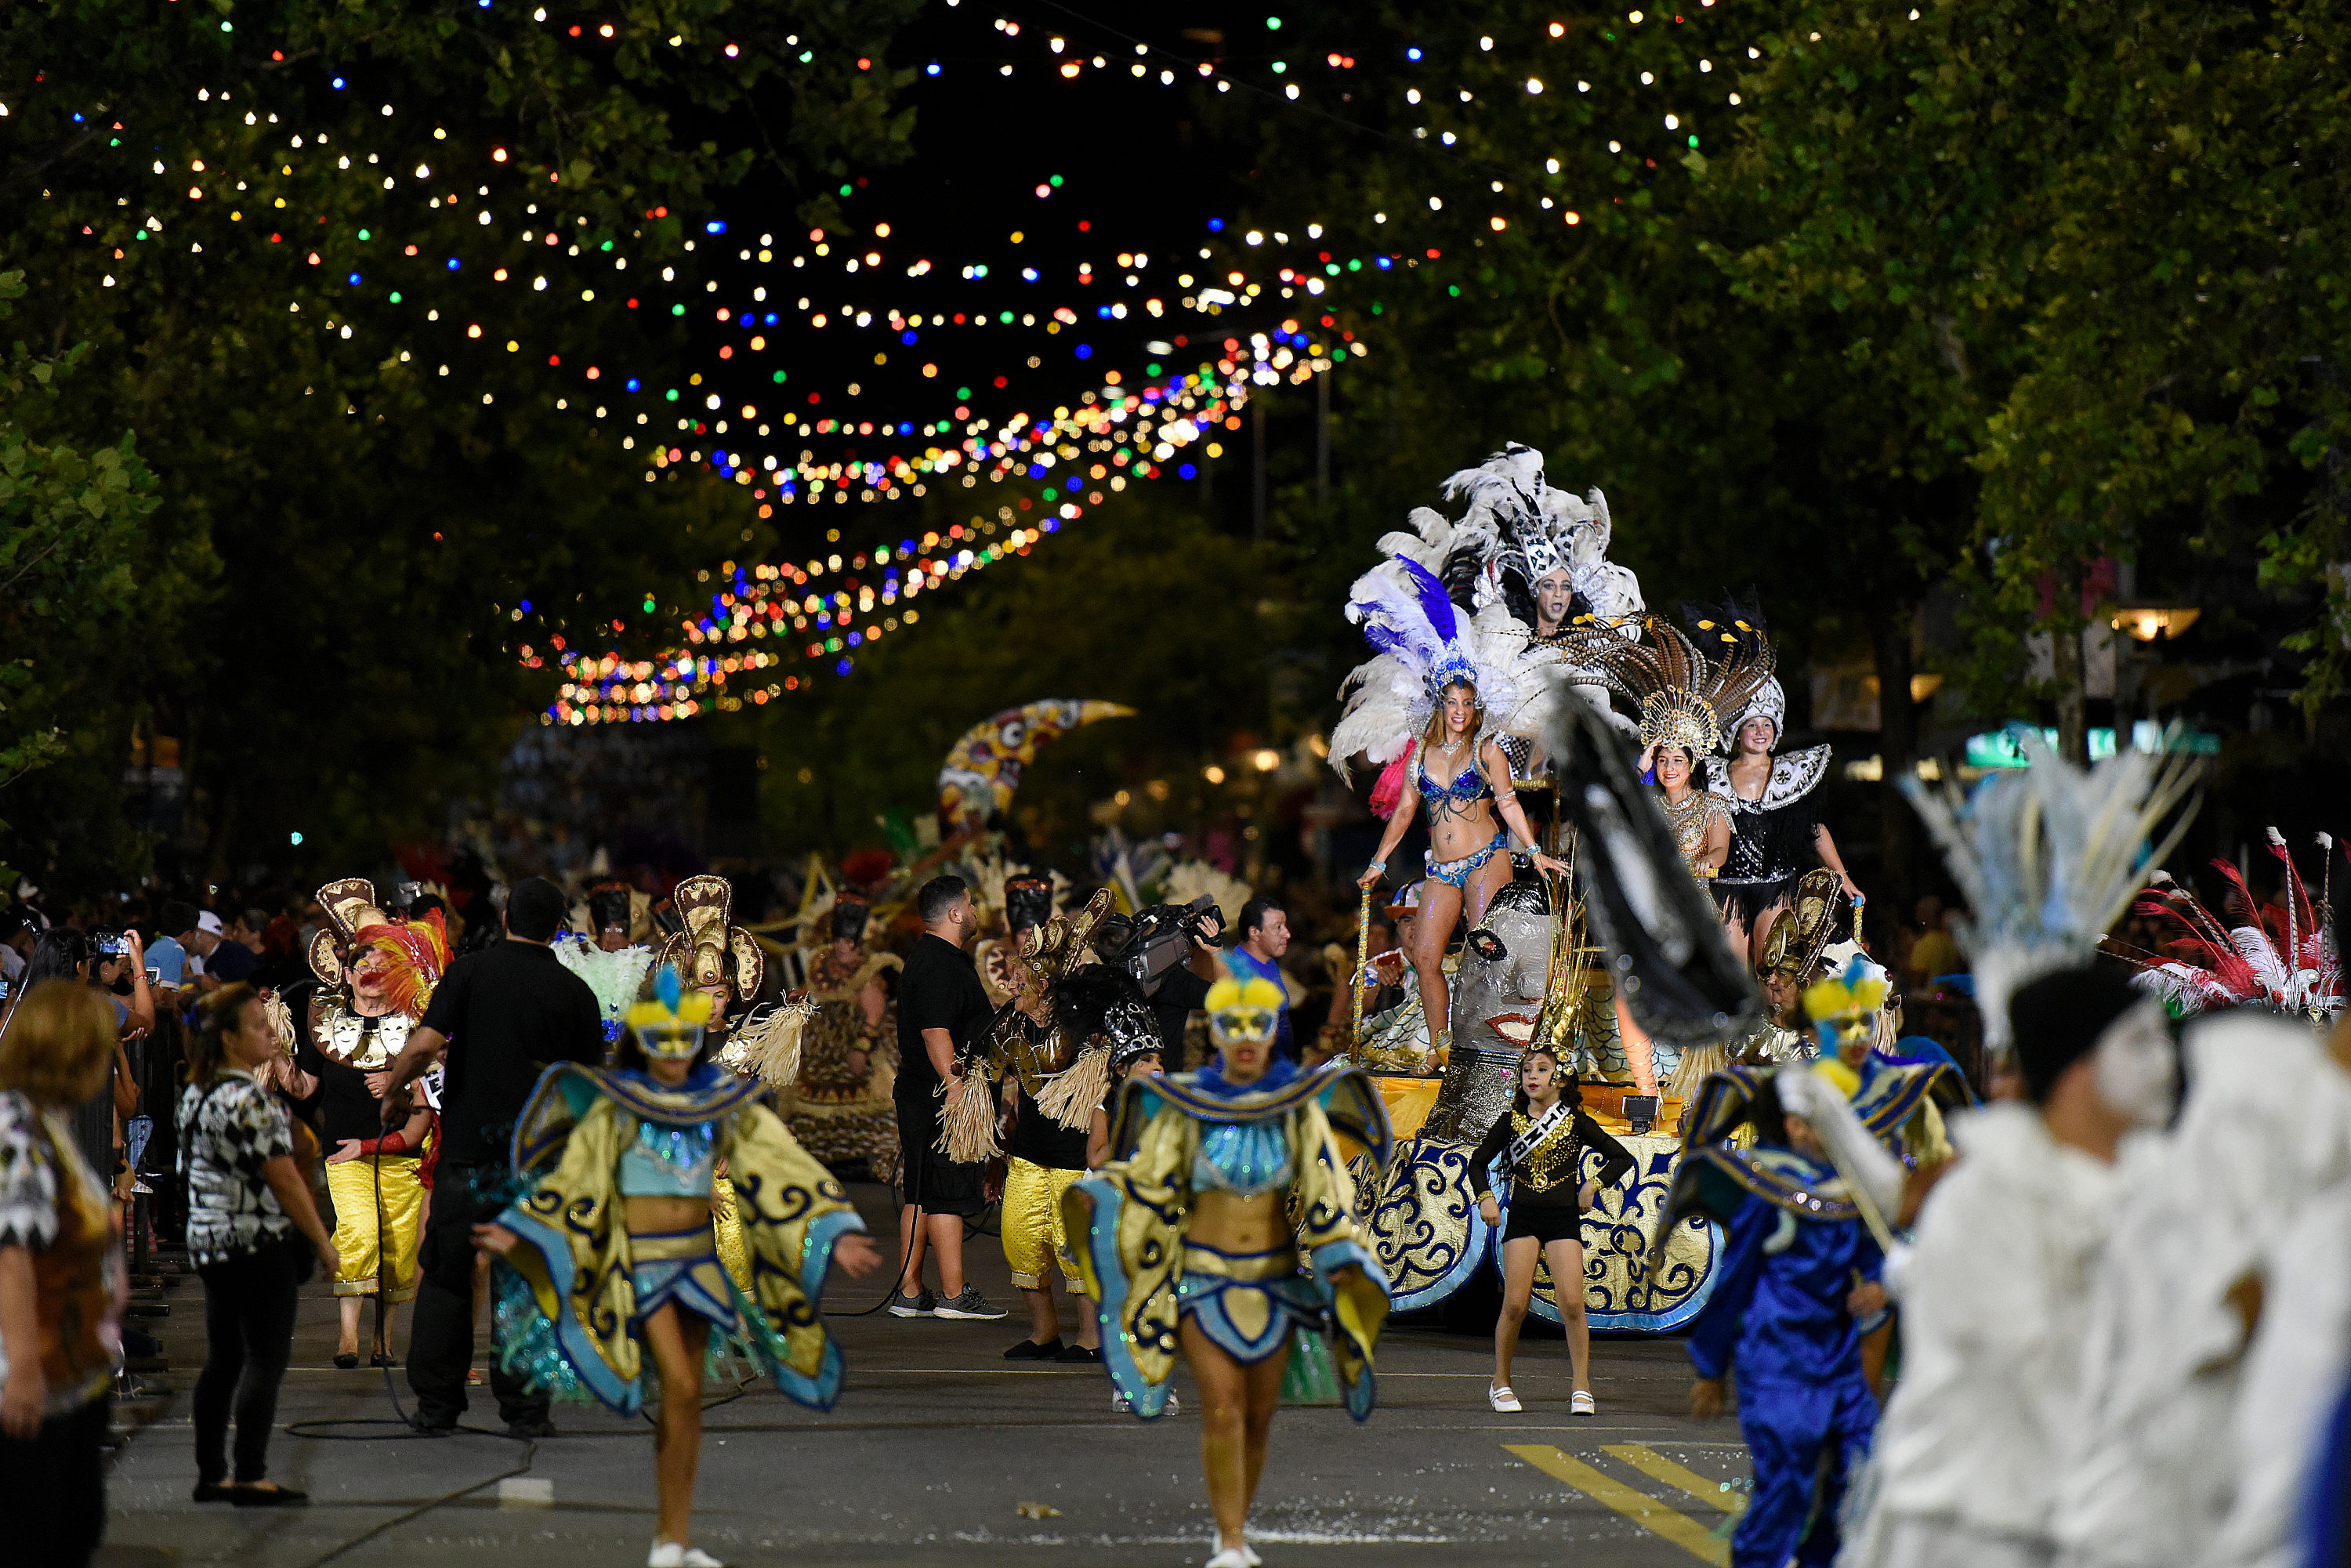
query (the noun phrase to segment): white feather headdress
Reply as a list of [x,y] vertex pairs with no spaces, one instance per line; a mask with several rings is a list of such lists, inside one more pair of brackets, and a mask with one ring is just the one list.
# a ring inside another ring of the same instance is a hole
[[2148,835],[2194,789],[2202,770],[2199,759],[2169,750],[2174,732],[2167,732],[2161,756],[2124,749],[2085,771],[2058,758],[2038,735],[2027,729],[2020,737],[2029,766],[1992,775],[1966,796],[1949,783],[1938,792],[1906,776],[1900,783],[1935,837],[1972,914],[1955,926],[1958,939],[1970,956],[1988,1047],[2005,1050],[2009,1041],[2008,1003],[2017,989],[2044,974],[2086,963],[2166,855],[2176,846],[2195,810],[2191,804],[2158,848],[2148,849]]
[[1474,685],[1482,712],[1481,734],[1540,737],[1556,696],[1545,672],[1560,664],[1558,652],[1531,642],[1531,630],[1497,602],[1472,617],[1458,610],[1435,575],[1410,559],[1395,559],[1359,578],[1351,593],[1347,618],[1362,625],[1377,654],[1352,673],[1340,689],[1347,706],[1331,738],[1331,759],[1344,779],[1350,759],[1360,753],[1383,765],[1401,757],[1410,742],[1426,731],[1444,687],[1459,680]]
[[[1470,542],[1479,548],[1479,569],[1472,602],[1479,608],[1501,596],[1501,572],[1515,571],[1531,586],[1551,572],[1566,570],[1574,589],[1604,622],[1615,622],[1645,608],[1636,576],[1605,559],[1613,538],[1613,521],[1605,497],[1594,487],[1584,499],[1546,483],[1543,454],[1514,441],[1478,467],[1458,471],[1445,481],[1443,493],[1447,500],[1468,498],[1468,510],[1454,529],[1454,546]],[[1417,513],[1414,518],[1426,536],[1427,529]]]

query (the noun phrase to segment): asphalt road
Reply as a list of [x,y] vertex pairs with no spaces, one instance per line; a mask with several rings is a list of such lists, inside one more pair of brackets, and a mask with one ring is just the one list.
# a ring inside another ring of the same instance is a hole
[[[1188,1380],[1178,1381],[1186,1408],[1150,1424],[1112,1413],[1107,1383],[1096,1368],[1005,1363],[1000,1353],[1025,1331],[1017,1312],[1000,1324],[896,1320],[879,1313],[831,1320],[850,1363],[840,1406],[820,1416],[757,1386],[709,1409],[696,1515],[696,1542],[733,1564],[1026,1564],[1106,1558],[1142,1568],[1204,1562],[1210,1543]],[[1525,1412],[1503,1416],[1486,1408],[1490,1343],[1457,1324],[1395,1325],[1379,1348],[1379,1410],[1360,1427],[1337,1409],[1285,1409],[1278,1418],[1251,1537],[1270,1564],[1578,1563],[1671,1568],[1715,1559],[1748,1466],[1732,1423],[1698,1424],[1681,1413],[1688,1375],[1678,1341],[1614,1338],[1595,1345],[1596,1418],[1571,1418],[1564,1344],[1531,1336],[1515,1373]],[[322,1283],[307,1291],[272,1448],[272,1476],[313,1494],[308,1510],[245,1511],[189,1501],[194,1478],[186,1392],[203,1358],[201,1285],[192,1281],[171,1292],[172,1315],[158,1322],[172,1370],[148,1379],[173,1391],[121,1410],[135,1431],[110,1477],[109,1568],[182,1563],[295,1568],[332,1562],[356,1568],[482,1561],[521,1567],[642,1563],[653,1530],[650,1427],[559,1406],[559,1435],[530,1446],[487,1434],[419,1440],[387,1424],[395,1415],[383,1373],[333,1369],[334,1304]],[[992,1238],[969,1246],[974,1280],[1000,1305],[1016,1303]],[[831,1306],[853,1311],[877,1301],[883,1284],[835,1279]],[[879,1237],[895,1229],[883,1188],[857,1191]],[[486,1388],[471,1418],[497,1427]]]

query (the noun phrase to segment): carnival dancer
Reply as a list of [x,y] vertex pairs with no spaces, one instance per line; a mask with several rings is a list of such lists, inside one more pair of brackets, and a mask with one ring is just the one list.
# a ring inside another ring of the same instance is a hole
[[338,942],[312,945],[308,956],[320,985],[308,1000],[306,1048],[298,1053],[290,1086],[298,1098],[323,1092],[327,1185],[333,1204],[340,1335],[333,1364],[345,1370],[358,1366],[361,1303],[379,1297],[381,1307],[369,1354],[371,1366],[391,1366],[389,1308],[412,1301],[416,1293],[419,1239],[426,1198],[422,1158],[435,1118],[430,1107],[422,1104],[397,1128],[383,1127],[381,1098],[374,1089],[419,1022],[450,956],[441,915],[434,910],[422,921],[395,921],[375,904],[375,889],[366,879],[345,879],[319,889],[317,899]]
[[784,1092],[783,1113],[795,1137],[810,1154],[832,1169],[862,1163],[876,1181],[895,1182],[898,1173],[898,1137],[893,1096],[896,1068],[895,1006],[887,980],[904,963],[895,954],[873,951],[866,942],[872,907],[862,895],[847,892],[836,898],[829,915],[828,944],[806,958],[806,998],[818,1009],[803,1038],[798,1080]]
[[[1001,911],[1005,927],[1003,936],[982,936],[973,943],[972,959],[992,1006],[1000,1009],[1019,993],[1019,943],[1023,933],[1054,916],[1054,891],[1050,880],[1024,872],[1003,878],[1001,884]],[[984,921],[987,911],[975,900]]]
[[1525,626],[1494,605],[1473,619],[1458,614],[1439,580],[1409,559],[1399,559],[1357,580],[1347,611],[1378,653],[1349,676],[1347,710],[1332,736],[1331,759],[1345,778],[1348,759],[1359,753],[1386,766],[1374,801],[1393,794],[1396,802],[1376,854],[1358,882],[1367,889],[1380,883],[1390,855],[1419,814],[1426,811],[1430,845],[1412,959],[1435,1049],[1441,1057],[1451,1038],[1442,957],[1457,920],[1478,924],[1493,894],[1510,879],[1512,848],[1505,823],[1540,869],[1565,874],[1565,865],[1533,848],[1534,837],[1511,783],[1511,764],[1498,741],[1505,734],[1537,742],[1557,697],[1545,672],[1557,653],[1531,646]]
[[[1471,1182],[1481,1217],[1489,1228],[1504,1225],[1489,1173],[1499,1171],[1508,1184],[1510,1217],[1501,1245],[1504,1299],[1495,1332],[1496,1371],[1488,1396],[1496,1412],[1515,1413],[1524,1408],[1511,1384],[1512,1361],[1531,1297],[1538,1261],[1548,1262],[1570,1353],[1572,1379],[1571,1415],[1589,1416],[1597,1413],[1590,1382],[1590,1334],[1584,1312],[1582,1221],[1603,1186],[1613,1187],[1634,1166],[1633,1156],[1583,1110],[1580,1083],[1546,1044],[1530,1045],[1521,1060],[1519,1088],[1510,1111],[1497,1120],[1470,1160]],[[1592,1179],[1582,1176],[1583,1156],[1587,1148],[1602,1155],[1599,1169]]]
[[[758,1100],[759,1082],[725,1071],[709,1059],[707,1029],[715,1006],[666,967],[656,974],[656,998],[632,1009],[619,1066],[609,1070],[559,1062],[543,1075],[516,1129],[512,1161],[524,1196],[474,1234],[480,1248],[504,1260],[496,1288],[500,1365],[556,1396],[633,1415],[643,1406],[644,1361],[650,1353],[664,1390],[654,1427],[659,1512],[648,1568],[717,1568],[717,1560],[688,1543],[701,1433],[700,1396],[707,1341],[714,1329],[799,1404],[829,1410],[840,1393],[843,1363],[823,1326],[819,1300],[832,1260],[860,1277],[883,1262],[841,1187]],[[737,1287],[719,1262],[710,1215],[720,1164],[732,1173],[751,1264],[749,1288]]]
[[[2208,1563],[2222,1521],[2243,1493],[2248,1469],[2306,1472],[2329,1380],[2321,1373],[2290,1392],[2253,1381],[2259,1332],[2275,1321],[2315,1352],[2305,1371],[2340,1361],[2346,1322],[2340,1311],[2309,1312],[2295,1282],[2299,1255],[2314,1253],[2340,1267],[2346,1233],[2323,1228],[2341,1209],[2322,1196],[2351,1172],[2351,1076],[2326,1056],[2324,1039],[2306,1021],[2243,1008],[2196,1021],[2185,1030],[2189,1091],[2177,1121],[2166,1130],[2124,1140],[2116,1169],[2122,1195],[2103,1262],[2092,1285],[2078,1412],[2059,1439],[2062,1470],[2052,1528],[2065,1568],[2152,1568],[2170,1563]],[[2260,1397],[2251,1443],[2236,1418],[2248,1394]],[[2339,1277],[2329,1291],[2338,1304],[2351,1295],[2351,1278]]]
[[[1605,688],[1627,699],[1638,708],[1642,773],[1658,786],[1657,798],[1686,869],[1704,885],[1718,876],[1729,852],[1732,834],[1729,810],[1716,798],[1692,788],[1692,776],[1700,758],[1709,758],[1719,744],[1722,714],[1742,708],[1771,680],[1776,656],[1757,625],[1743,619],[1732,623],[1700,619],[1709,643],[1704,649],[1658,616],[1641,620],[1645,640],[1628,643],[1612,632],[1579,632],[1567,640],[1572,660],[1590,669]],[[1632,1017],[1620,991],[1614,998],[1619,1031],[1636,1087],[1643,1095],[1659,1092],[1655,1044]]]
[[706,1027],[712,1034],[730,1033],[743,1009],[761,997],[766,972],[764,950],[749,931],[731,922],[731,884],[723,877],[704,873],[678,882],[671,901],[683,927],[667,937],[655,951],[655,966],[674,968],[689,988],[700,989],[711,998],[712,1009]]
[[1831,831],[1819,819],[1811,794],[1825,774],[1833,748],[1825,744],[1779,756],[1773,754],[1784,717],[1785,694],[1775,678],[1737,720],[1730,758],[1708,758],[1706,788],[1730,810],[1733,826],[1732,847],[1713,885],[1735,946],[1756,952],[1776,915],[1783,909],[1809,855],[1835,872],[1849,896],[1859,899],[1862,894],[1844,867]]
[[1006,1351],[1005,1359],[1091,1363],[1100,1360],[1094,1314],[1081,1305],[1077,1344],[1063,1344],[1049,1273],[1058,1267],[1074,1297],[1087,1289],[1068,1245],[1062,1213],[1063,1197],[1086,1170],[1091,1123],[1113,1080],[1114,1059],[1122,1050],[1158,1046],[1158,1033],[1138,987],[1127,976],[1101,965],[1083,964],[1088,940],[1111,904],[1105,889],[1073,916],[1055,915],[1020,931],[1018,958],[1008,972],[1015,993],[995,1019],[986,1071],[1003,1072],[1002,1104],[1011,1122],[1002,1201],[1002,1241],[1011,1277],[1030,1312],[1030,1333]]
[[[705,1022],[717,1061],[739,1074],[757,1077],[768,1088],[796,1081],[809,1009],[792,1006],[757,1007],[766,977],[765,951],[748,930],[731,923],[731,884],[720,875],[703,873],[678,882],[670,900],[681,925],[656,950],[655,969],[669,968],[710,999],[711,1009]],[[712,1196],[713,1218],[720,1256],[737,1284],[747,1289],[750,1260],[729,1172],[722,1166]]]
[[[1708,1303],[1691,1325],[1687,1347],[1696,1375],[1690,1414],[1708,1420],[1723,1413],[1726,1378],[1737,1375],[1739,1424],[1753,1466],[1756,1490],[1731,1538],[1732,1568],[1829,1563],[1837,1556],[1840,1508],[1877,1426],[1878,1407],[1864,1375],[1860,1321],[1883,1310],[1882,1252],[1813,1122],[1791,1113],[1780,1086],[1813,1070],[1799,1065],[1767,1071],[1732,1068],[1707,1081],[1685,1126],[1684,1151],[1659,1239],[1688,1213],[1704,1213],[1724,1227],[1725,1239]],[[1731,1135],[1744,1126],[1751,1136],[1743,1147]]]
[[2287,1533],[2280,1503],[2306,1485],[2330,1389],[2351,1346],[2351,1270],[2344,1268],[2351,1155],[2351,1057],[2331,1058],[2318,1028],[2332,1024],[2343,1007],[2341,967],[2325,898],[2314,908],[2282,837],[2271,829],[2270,852],[2283,863],[2285,930],[2269,931],[2237,867],[2220,861],[2230,925],[2162,873],[2137,908],[2175,927],[2199,962],[2134,955],[2139,983],[2184,1015],[2187,1093],[2178,1118],[2163,1132],[2125,1141],[2119,1169],[2124,1196],[2094,1294],[2080,1419],[2067,1437],[2053,1529],[2066,1568],[2131,1568],[2176,1561],[2215,1564],[2273,1559]]
[[1971,958],[1990,1048],[2022,1078],[2024,1099],[1992,1103],[1952,1129],[1961,1157],[1927,1196],[1902,1276],[1903,1365],[1875,1458],[1875,1503],[1851,1556],[1857,1565],[2039,1564],[2051,1559],[2061,1449],[2079,1412],[2094,1283],[2123,1192],[2115,1161],[2125,1135],[2168,1120],[2177,1105],[2176,1051],[2160,1003],[2119,977],[2088,966],[2105,935],[2185,826],[2150,853],[2147,831],[2185,797],[2197,770],[2191,759],[2122,751],[2084,774],[2026,735],[2027,768],[1993,777],[1970,797],[1936,796],[1906,779],[1975,916],[1958,932]]
[[1374,1401],[1372,1354],[1389,1306],[1384,1273],[1353,1220],[1353,1193],[1342,1136],[1362,1145],[1384,1167],[1391,1150],[1386,1112],[1365,1077],[1335,1063],[1308,1073],[1271,1055],[1280,993],[1266,982],[1218,981],[1207,1007],[1218,1059],[1197,1072],[1129,1081],[1123,1091],[1107,1166],[1077,1183],[1065,1201],[1066,1222],[1100,1316],[1104,1361],[1116,1388],[1145,1420],[1162,1414],[1178,1348],[1190,1364],[1202,1402],[1202,1461],[1218,1539],[1207,1568],[1248,1568],[1259,1560],[1245,1542],[1245,1525],[1266,1456],[1270,1427],[1290,1361],[1308,1371],[1328,1354],[1353,1416],[1367,1418]]

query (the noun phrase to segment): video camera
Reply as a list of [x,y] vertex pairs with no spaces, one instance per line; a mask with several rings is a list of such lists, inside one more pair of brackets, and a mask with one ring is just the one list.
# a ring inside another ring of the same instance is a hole
[[1130,975],[1147,997],[1154,994],[1169,972],[1185,965],[1194,941],[1213,945],[1223,935],[1224,920],[1212,896],[1205,894],[1186,905],[1155,904],[1132,916],[1113,914],[1103,918],[1092,941],[1103,962]]

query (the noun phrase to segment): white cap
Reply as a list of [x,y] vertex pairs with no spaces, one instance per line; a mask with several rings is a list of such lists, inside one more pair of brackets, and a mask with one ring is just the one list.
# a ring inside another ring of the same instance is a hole
[[225,929],[219,915],[210,911],[204,911],[199,914],[197,921],[197,929],[202,932],[215,935],[225,935]]

